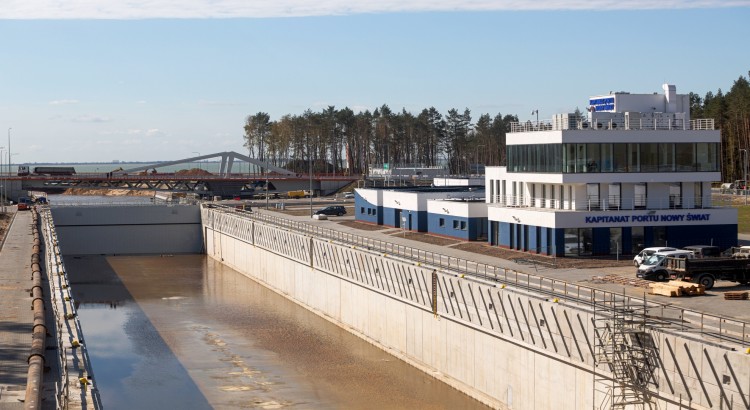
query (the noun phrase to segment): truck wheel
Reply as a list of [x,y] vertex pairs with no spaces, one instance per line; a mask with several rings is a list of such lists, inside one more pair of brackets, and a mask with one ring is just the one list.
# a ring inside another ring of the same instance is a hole
[[637,261],[633,261],[634,265],[636,268],[640,266],[638,262]]
[[667,277],[667,273],[663,271],[660,271],[656,276],[656,281],[663,282],[661,281],[666,281]]
[[708,290],[712,288],[714,284],[714,278],[710,275],[706,275],[699,277],[698,282],[698,283],[704,286],[706,290]]

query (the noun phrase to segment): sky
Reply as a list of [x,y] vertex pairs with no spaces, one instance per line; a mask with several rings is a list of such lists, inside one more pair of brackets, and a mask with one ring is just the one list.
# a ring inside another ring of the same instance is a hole
[[551,118],[554,114],[586,109],[589,97],[620,90],[635,93],[662,92],[662,83],[675,84],[679,94],[728,91],[736,80],[750,72],[750,0],[583,1],[579,0],[378,0],[274,0],[3,0],[0,10],[0,141],[3,163],[7,163],[7,129],[13,163],[136,161],[166,161],[226,151],[243,152],[243,125],[247,116],[264,111],[274,120],[332,106],[360,112],[387,104],[392,111],[417,113],[432,106],[445,115],[449,109],[470,110],[474,121],[482,114],[517,114],[520,120]]

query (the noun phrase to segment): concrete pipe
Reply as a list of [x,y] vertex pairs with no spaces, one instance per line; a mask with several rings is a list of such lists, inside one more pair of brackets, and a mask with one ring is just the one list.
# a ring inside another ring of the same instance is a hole
[[34,224],[32,230],[34,237],[32,249],[32,286],[31,291],[33,315],[33,326],[31,352],[27,360],[28,364],[27,382],[24,406],[25,409],[41,409],[42,386],[43,380],[45,344],[47,333],[45,322],[44,301],[43,296],[42,277],[40,263],[40,255],[41,243],[39,237],[39,233],[36,227],[38,223],[38,215],[36,210],[32,209],[32,216]]

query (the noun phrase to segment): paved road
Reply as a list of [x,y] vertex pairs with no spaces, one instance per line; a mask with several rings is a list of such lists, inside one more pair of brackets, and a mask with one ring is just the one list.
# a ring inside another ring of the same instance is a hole
[[22,211],[16,214],[0,253],[0,410],[19,409],[23,408],[22,400],[25,396],[26,381],[28,369],[27,360],[31,347],[33,315],[29,290],[31,286],[31,258],[33,239],[31,228],[32,219],[31,213]]

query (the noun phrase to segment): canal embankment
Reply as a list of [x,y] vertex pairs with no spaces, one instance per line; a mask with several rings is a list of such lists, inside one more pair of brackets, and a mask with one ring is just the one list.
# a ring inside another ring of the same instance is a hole
[[425,256],[418,248],[404,249],[392,245],[386,253],[375,242],[267,216],[206,207],[202,214],[208,255],[252,277],[307,308],[496,408],[588,408],[631,400],[642,404],[655,403],[661,408],[712,408],[717,405],[729,406],[749,401],[743,387],[748,385],[750,361],[742,348],[748,337],[744,324],[675,309],[625,295],[527,274],[457,265],[453,267],[430,263],[430,259],[443,261],[436,255]]

